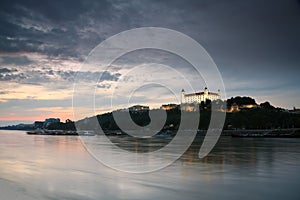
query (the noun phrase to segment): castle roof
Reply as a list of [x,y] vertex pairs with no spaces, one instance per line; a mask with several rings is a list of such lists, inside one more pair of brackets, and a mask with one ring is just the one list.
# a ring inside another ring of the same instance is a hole
[[[185,94],[185,96],[192,96],[196,95],[197,96],[204,95],[204,92],[199,92],[195,93]],[[210,92],[208,92],[208,95],[220,95],[218,93]]]

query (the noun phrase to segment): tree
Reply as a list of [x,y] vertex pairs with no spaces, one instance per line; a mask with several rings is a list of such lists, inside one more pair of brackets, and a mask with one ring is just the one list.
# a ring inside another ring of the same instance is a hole
[[260,104],[260,107],[264,109],[270,110],[274,110],[275,108],[275,107],[271,105],[268,101],[265,102]]

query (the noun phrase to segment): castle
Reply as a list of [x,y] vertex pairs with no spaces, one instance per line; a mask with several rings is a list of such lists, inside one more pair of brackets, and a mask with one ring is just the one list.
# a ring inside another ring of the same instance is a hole
[[186,95],[184,89],[182,89],[181,94],[181,104],[185,104],[198,103],[200,104],[202,101],[204,102],[208,99],[212,101],[215,100],[221,99],[220,89],[217,93],[209,92],[206,86],[203,92],[202,92],[187,94]]

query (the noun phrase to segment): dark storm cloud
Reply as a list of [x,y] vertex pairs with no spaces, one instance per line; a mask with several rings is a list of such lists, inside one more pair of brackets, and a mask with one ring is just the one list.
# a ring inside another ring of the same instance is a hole
[[52,70],[34,70],[28,69],[30,70],[24,70],[21,72],[16,69],[0,68],[0,81],[10,81],[27,84],[38,85],[50,83],[54,83],[60,81],[65,81],[73,83],[77,75],[81,77],[80,81],[84,81],[99,80],[99,82],[108,81],[117,81],[121,75],[120,73],[111,73],[107,71],[99,72],[89,72],[91,71],[83,72],[72,71]]
[[[99,21],[103,22],[112,18],[113,8],[111,3],[104,1],[85,1],[81,0],[49,1],[42,2],[33,0],[26,1],[16,0],[9,1],[5,0],[0,2],[0,49],[3,51],[13,52],[23,50],[23,51],[40,52],[50,56],[66,58],[71,57],[80,59],[82,52],[87,53],[95,44],[95,41],[100,42],[104,38],[89,28]],[[85,50],[87,47],[89,50]]]
[[[281,1],[240,1],[236,0],[228,1],[203,0],[185,1],[176,0],[154,1],[100,1],[80,0],[46,1],[30,0],[26,1],[16,0],[3,0],[0,4],[0,49],[7,51],[13,51],[24,50],[40,52],[53,56],[69,57],[79,57],[89,52],[94,46],[105,38],[124,30],[136,27],[147,26],[161,26],[181,31],[191,36],[203,44],[214,54],[218,56],[222,53],[223,57],[232,56],[240,57],[240,59],[262,59],[267,56],[273,56],[287,51],[276,52],[276,44],[283,50],[293,48],[294,52],[299,52],[299,48],[294,44],[299,42],[299,9],[298,0]],[[258,46],[261,51],[256,51]]]
[[13,70],[6,68],[0,68],[0,74],[4,74],[14,72],[18,70],[14,69],[16,70]]
[[16,74],[16,72],[19,72],[15,69],[1,68],[0,69],[0,81],[6,81],[25,79],[24,74],[20,73],[21,74]]
[[99,82],[108,81],[117,81],[121,74],[117,73],[111,74],[111,73],[107,71],[102,72],[89,72],[91,71],[85,72],[66,71],[57,71],[57,73],[62,79],[67,80],[72,82],[75,80],[76,76],[80,76],[82,82],[83,81],[88,81],[95,80],[99,79]]
[[[264,1],[258,0],[247,1],[233,0],[228,1],[208,0],[198,0],[184,1],[180,0],[124,1],[115,0],[107,1],[75,0],[54,1],[22,0],[1,0],[0,5],[0,52],[15,52],[22,51],[37,52],[52,57],[63,59],[74,58],[82,61],[94,47],[106,38],[125,30],[138,27],[151,26],[165,27],[185,33],[203,45],[216,63],[224,79],[226,88],[230,91],[230,95],[238,95],[242,91],[253,94],[261,89],[267,90],[271,88],[274,93],[284,89],[299,93],[295,88],[299,85],[300,63],[300,5],[299,0],[280,0],[276,1],[268,0]],[[23,79],[17,77],[21,72],[1,74],[2,79],[16,80],[45,81],[56,78],[70,81],[74,81],[75,71],[53,71],[46,69],[45,71],[28,73],[23,74]],[[119,74],[104,74],[104,79],[111,80],[118,80]],[[100,75],[88,72],[84,75],[87,79]],[[26,60],[20,60],[10,64],[21,65],[26,65]],[[162,58],[158,56],[153,59],[158,62]],[[179,67],[185,68],[186,65],[179,63]]]
[[18,73],[18,70],[16,69],[0,68],[0,81],[11,81],[13,80],[18,82],[19,81],[26,79],[26,78],[25,74],[21,73]]
[[88,4],[89,1],[75,0],[53,1],[44,1],[42,2],[38,0],[29,0],[25,1],[19,0],[2,0],[0,4],[0,11],[3,13],[10,14],[21,17],[28,17],[28,18],[32,17],[34,13],[37,13],[53,22],[57,23],[72,20],[82,13],[87,11],[89,9]]
[[105,71],[101,74],[100,81],[106,81],[104,80],[111,81],[117,81],[121,75],[120,73],[111,74],[110,72],[106,71]]
[[34,62],[26,56],[0,56],[0,65],[14,65],[25,66],[30,64]]

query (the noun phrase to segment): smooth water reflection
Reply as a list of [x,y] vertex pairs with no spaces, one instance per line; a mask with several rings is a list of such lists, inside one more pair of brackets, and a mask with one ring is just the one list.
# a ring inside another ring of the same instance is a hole
[[[201,143],[196,141],[181,158],[170,166],[154,173],[142,174],[131,174],[119,172],[105,167],[91,157],[87,152],[77,136],[39,136],[27,135],[23,132],[13,131],[0,131],[0,199],[134,199],[242,199],[300,199],[300,193],[298,189],[300,185],[300,139],[288,139],[270,138],[266,139],[250,138],[238,138],[222,137],[213,151],[203,160],[198,159],[198,153]],[[121,142],[125,139],[116,137],[112,140]],[[151,145],[160,145],[158,139]]]

